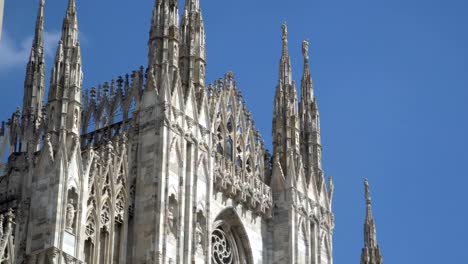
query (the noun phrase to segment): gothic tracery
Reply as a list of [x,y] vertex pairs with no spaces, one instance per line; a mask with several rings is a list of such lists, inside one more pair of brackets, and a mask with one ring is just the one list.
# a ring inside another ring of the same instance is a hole
[[[253,264],[255,259],[264,263],[289,263],[292,258],[302,263],[331,264],[331,237],[335,223],[331,207],[333,184],[326,186],[322,169],[319,115],[308,64],[308,43],[303,43],[304,71],[300,103],[292,76],[292,68],[288,52],[288,30],[285,23],[282,28],[283,49],[280,62],[280,74],[274,102],[273,127],[273,155],[269,153],[232,72],[226,74],[206,87],[206,57],[204,24],[199,0],[187,0],[182,18],[178,21],[179,9],[178,2],[174,0],[157,0],[152,16],[147,66],[85,90],[82,89],[81,51],[78,36],[78,22],[75,0],[69,0],[61,38],[52,70],[48,99],[46,106],[32,97],[30,88],[34,86],[39,96],[44,93],[44,69],[33,67],[35,61],[43,61],[43,57],[33,57],[28,66],[28,76],[36,80],[25,80],[25,109],[14,112],[6,127],[0,128],[0,143],[10,144],[9,178],[26,177],[23,196],[19,198],[32,203],[22,202],[21,215],[34,216],[29,225],[39,227],[28,230],[24,218],[20,223],[19,245],[25,250],[30,247],[30,260],[46,259],[51,263],[184,263]],[[36,31],[36,36],[43,35],[44,4],[41,0]],[[12,221],[0,218],[0,232],[2,236],[11,231]],[[0,256],[11,256],[10,249],[1,238]],[[271,251],[290,252],[296,256],[277,256]],[[32,51],[40,51],[44,46],[36,39]],[[58,215],[61,221],[55,221],[49,215]],[[11,188],[3,185],[5,181],[0,181],[0,188]],[[55,245],[41,251],[43,245]],[[32,162],[26,166],[21,160]],[[15,191],[3,190],[8,194]]]

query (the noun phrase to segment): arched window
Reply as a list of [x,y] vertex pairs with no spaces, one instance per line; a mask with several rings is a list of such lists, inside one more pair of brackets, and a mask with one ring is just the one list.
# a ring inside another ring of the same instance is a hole
[[109,234],[110,216],[111,218],[109,204],[107,201],[102,208],[101,211],[100,219],[102,228],[101,228],[99,236],[99,263],[107,263],[109,259],[108,257],[109,247]]
[[114,227],[114,233],[113,252],[113,262],[114,264],[118,264],[121,263],[120,258],[121,254],[122,234],[122,222],[116,220]]
[[211,258],[213,264],[235,264],[239,263],[246,264],[253,264],[253,259],[248,236],[239,217],[233,208],[227,208],[216,219],[214,225],[214,229],[211,235],[211,242],[212,254]]
[[223,134],[221,130],[221,126],[218,126],[217,133],[218,144],[217,145],[217,152],[222,155],[224,155],[223,140]]
[[99,263],[107,263],[108,258],[107,258],[109,235],[108,231],[105,227],[103,228],[102,228],[100,233],[99,248],[100,246],[99,255]]
[[94,245],[94,244],[91,238],[88,238],[85,242],[85,246],[84,250],[85,256],[85,262],[88,264],[93,264]]
[[227,125],[227,129],[228,133],[232,133],[233,131],[233,123],[231,117],[228,119]]

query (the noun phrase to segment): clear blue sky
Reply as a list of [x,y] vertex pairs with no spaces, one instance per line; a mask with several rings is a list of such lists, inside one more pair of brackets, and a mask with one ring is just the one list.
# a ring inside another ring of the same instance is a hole
[[[232,69],[265,139],[270,142],[273,95],[278,77],[278,64],[281,47],[281,22],[288,21],[290,50],[293,60],[294,78],[299,83],[302,72],[301,42],[305,38],[310,40],[311,66],[321,113],[324,164],[327,175],[333,175],[336,184],[334,204],[336,223],[334,242],[335,263],[358,263],[363,242],[362,229],[364,217],[363,178],[370,178],[379,240],[386,263],[413,264],[468,263],[467,237],[468,233],[468,190],[468,139],[468,2],[460,0],[290,0],[258,0],[216,1],[201,0],[206,25],[208,62],[207,77],[210,82]],[[92,0],[78,0],[78,7],[86,88],[130,71],[147,63],[147,38],[153,1]],[[5,119],[21,103],[26,59],[32,36],[37,5],[36,0],[6,0],[4,32],[0,47],[0,83],[1,89],[0,118]],[[50,68],[67,1],[48,0],[46,14],[48,53],[47,64]]]

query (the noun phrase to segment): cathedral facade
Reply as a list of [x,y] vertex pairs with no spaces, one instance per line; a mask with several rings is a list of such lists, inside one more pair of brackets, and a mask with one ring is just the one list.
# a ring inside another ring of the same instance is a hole
[[[206,57],[204,24],[199,0],[186,0],[180,20],[178,0],[156,0],[152,14],[148,48],[148,65],[132,72],[86,90],[82,85],[83,75],[76,2],[69,0],[46,97],[44,47],[43,39],[45,2],[40,0],[34,39],[26,72],[23,104],[1,128],[0,141],[3,148],[9,150],[7,163],[3,164],[0,182],[0,263],[56,264],[63,263],[134,263],[293,264],[332,264],[334,219],[332,203],[334,189],[332,179],[326,179],[321,162],[320,116],[309,67],[308,44],[305,40],[302,46],[304,65],[299,96],[292,75],[292,68],[288,50],[288,31],[285,23],[282,27],[282,47],[277,88],[273,100],[272,155],[267,149],[231,72],[211,84],[205,83]],[[365,230],[366,243],[361,264],[382,264],[381,255],[375,237],[369,195]]]

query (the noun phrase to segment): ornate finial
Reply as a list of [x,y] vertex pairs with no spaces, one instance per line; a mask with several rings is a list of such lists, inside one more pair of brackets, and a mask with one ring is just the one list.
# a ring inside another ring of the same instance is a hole
[[45,4],[45,0],[40,0],[40,6],[44,6]]
[[304,40],[302,44],[302,49],[303,55],[305,59],[309,59],[309,54],[308,56],[309,50],[309,42],[308,40]]
[[234,73],[231,71],[230,70],[227,74],[228,79],[233,79],[234,77]]
[[365,194],[366,202],[369,206],[371,204],[370,189],[368,181],[368,179],[365,179],[364,183],[365,187]]

